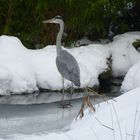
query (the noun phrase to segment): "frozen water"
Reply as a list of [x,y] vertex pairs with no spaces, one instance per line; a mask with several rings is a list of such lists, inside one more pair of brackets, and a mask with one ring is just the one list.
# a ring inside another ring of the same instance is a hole
[[[25,135],[32,134],[39,134],[52,132],[57,131],[65,131],[69,129],[69,125],[76,117],[80,108],[82,100],[81,98],[77,99],[74,99],[72,102],[73,107],[64,109],[56,107],[58,106],[58,102],[44,104],[28,105],[10,105],[6,104],[0,105],[0,137],[5,139],[10,137],[10,135],[19,134],[27,134]],[[104,101],[100,98],[97,98],[96,103],[99,102]],[[95,103],[93,99],[91,100],[94,104]]]

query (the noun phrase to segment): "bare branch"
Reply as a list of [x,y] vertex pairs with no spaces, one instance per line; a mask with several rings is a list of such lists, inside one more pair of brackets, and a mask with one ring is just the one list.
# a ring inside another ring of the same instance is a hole
[[133,135],[132,140],[136,139],[135,138],[135,135],[136,123],[137,116],[138,110],[137,111],[138,107],[138,105],[137,103],[135,114],[134,122],[133,131]]
[[113,110],[114,110],[117,121],[119,128],[119,129],[121,140],[123,140],[121,128],[120,124],[116,110],[114,104],[112,103]]
[[104,127],[109,129],[113,131],[114,129],[108,126],[103,124],[102,122],[97,119],[97,117],[94,118]]

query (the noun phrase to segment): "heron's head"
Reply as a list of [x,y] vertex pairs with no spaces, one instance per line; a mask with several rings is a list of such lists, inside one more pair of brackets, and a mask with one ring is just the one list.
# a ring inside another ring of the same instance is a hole
[[43,23],[52,23],[59,24],[63,22],[63,20],[61,16],[55,16],[54,18],[47,20],[43,21]]

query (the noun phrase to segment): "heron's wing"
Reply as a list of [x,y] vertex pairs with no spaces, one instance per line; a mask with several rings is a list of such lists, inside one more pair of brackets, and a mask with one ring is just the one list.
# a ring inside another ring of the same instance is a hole
[[[80,80],[80,70],[77,62],[75,58],[70,54],[66,51],[64,51],[60,54],[62,55],[57,56],[56,63],[58,70],[64,78],[65,78],[71,81],[75,84],[77,83],[81,83],[79,82]],[[76,84],[78,85],[80,84]]]

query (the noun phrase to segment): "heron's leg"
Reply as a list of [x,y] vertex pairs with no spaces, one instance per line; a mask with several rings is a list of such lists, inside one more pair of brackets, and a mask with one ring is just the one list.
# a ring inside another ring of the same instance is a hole
[[71,101],[73,93],[73,82],[71,82],[70,94],[69,103],[70,107],[71,105]]
[[64,77],[62,75],[62,94],[61,92],[62,96],[62,99],[61,99],[58,107],[61,108],[65,109],[64,108],[66,107],[64,97],[65,92],[64,85]]
[[62,105],[64,108],[64,77],[62,77]]

